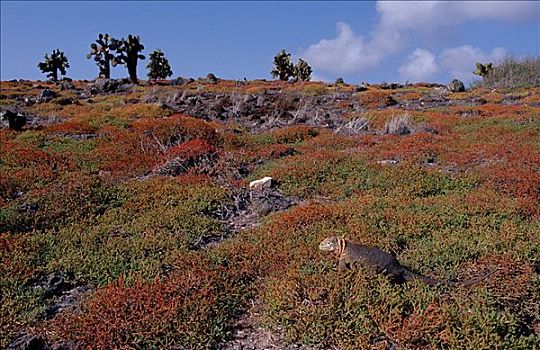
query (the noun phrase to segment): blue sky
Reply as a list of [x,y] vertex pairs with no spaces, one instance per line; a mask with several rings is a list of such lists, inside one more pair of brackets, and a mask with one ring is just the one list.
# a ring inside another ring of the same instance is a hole
[[[342,76],[347,82],[418,81],[434,81],[445,82],[455,77],[469,82],[476,61],[497,61],[509,54],[515,56],[540,55],[540,2],[495,1],[415,2],[161,2],[128,1],[108,2],[52,2],[46,1],[30,2],[1,0],[1,79],[45,79],[36,66],[46,53],[58,48],[64,51],[70,61],[68,76],[77,79],[94,79],[99,71],[96,65],[84,57],[99,33],[107,33],[119,38],[133,33],[141,36],[146,56],[156,48],[162,49],[168,58],[175,76],[198,77],[212,72],[219,77],[234,79],[269,78],[273,56],[282,48],[293,54],[294,60],[301,57],[313,66],[315,79],[333,80]],[[113,77],[128,76],[125,67],[118,67],[113,70]],[[145,60],[138,67],[140,77],[146,77]]]

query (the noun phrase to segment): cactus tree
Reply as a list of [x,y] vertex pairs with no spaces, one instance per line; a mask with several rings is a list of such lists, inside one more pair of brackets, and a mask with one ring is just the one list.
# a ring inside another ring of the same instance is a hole
[[170,66],[168,61],[163,52],[159,48],[149,55],[150,61],[147,66],[148,70],[148,75],[149,79],[155,80],[160,79],[164,79],[172,75],[173,73]]
[[110,70],[111,62],[115,62],[115,57],[113,51],[117,49],[118,41],[111,37],[107,34],[99,34],[95,44],[93,42],[90,46],[91,50],[86,56],[88,60],[94,55],[94,60],[98,66],[100,71],[99,77],[107,79],[110,79],[111,68]]
[[480,63],[476,63],[476,68],[477,68],[473,73],[473,74],[481,76],[483,78],[484,78],[491,72],[493,68],[493,64],[492,63],[484,64]]
[[294,77],[301,81],[310,81],[311,77],[312,69],[307,62],[301,59],[300,58],[297,64],[294,68]]
[[47,77],[51,78],[54,82],[58,80],[58,71],[60,71],[62,75],[66,75],[66,68],[69,68],[68,58],[58,49],[52,51],[50,58],[48,54],[45,54],[44,61],[38,63],[38,68],[44,73],[48,73]]
[[123,38],[118,41],[116,50],[117,54],[116,59],[112,61],[114,67],[117,64],[122,64],[127,67],[130,78],[133,83],[137,83],[137,63],[139,59],[144,60],[145,56],[139,53],[144,50],[144,46],[140,42],[140,37],[138,36],[128,35],[127,41]]
[[273,77],[279,77],[280,80],[287,81],[289,78],[294,76],[294,67],[290,59],[291,55],[285,52],[285,50],[281,50],[274,58],[274,68],[271,72]]

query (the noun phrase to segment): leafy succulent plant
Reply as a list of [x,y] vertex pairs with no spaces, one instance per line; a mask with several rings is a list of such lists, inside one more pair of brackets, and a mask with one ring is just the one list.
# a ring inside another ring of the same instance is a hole
[[153,51],[149,56],[150,61],[146,67],[148,68],[148,78],[154,80],[160,79],[164,79],[172,75],[173,73],[170,66],[168,61],[163,52],[159,49]]
[[297,64],[294,68],[294,77],[301,81],[310,81],[311,77],[312,69],[307,62],[301,59],[300,58]]
[[91,50],[86,56],[88,60],[93,56],[95,61],[98,66],[100,71],[99,77],[107,79],[110,79],[111,68],[111,63],[115,64],[116,60],[115,56],[113,52],[118,48],[119,41],[113,38],[107,34],[99,34],[96,43],[92,43],[90,46]]
[[58,70],[62,75],[66,75],[66,68],[69,68],[68,58],[58,49],[52,51],[51,56],[45,54],[43,62],[38,62],[38,68],[44,73],[48,73],[47,77],[51,78],[51,80],[56,81],[58,80]]
[[123,38],[120,40],[115,42],[117,55],[115,59],[112,63],[114,67],[118,64],[122,64],[127,67],[130,79],[134,83],[138,83],[137,74],[137,63],[139,59],[141,60],[146,59],[144,55],[140,54],[144,49],[144,45],[141,44],[139,36],[129,35],[128,36],[127,40]]
[[484,78],[485,77],[491,72],[493,68],[493,64],[491,63],[484,64],[480,63],[476,63],[476,68],[477,68],[473,73],[473,74],[478,75]]
[[290,56],[292,56],[284,51],[286,50],[281,50],[274,58],[274,68],[271,72],[273,77],[277,77],[281,80],[286,81],[290,79],[288,78],[294,77],[295,73],[294,65],[291,63]]

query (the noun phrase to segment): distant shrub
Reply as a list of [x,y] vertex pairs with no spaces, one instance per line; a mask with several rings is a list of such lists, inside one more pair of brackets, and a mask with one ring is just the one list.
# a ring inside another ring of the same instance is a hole
[[61,123],[57,124],[50,127],[49,128],[50,131],[59,133],[76,134],[91,134],[97,131],[97,129],[91,125],[89,120],[81,120],[73,118]]
[[144,103],[143,103],[119,107],[111,111],[111,115],[116,116],[123,119],[142,118],[162,118],[170,115],[171,112],[166,109],[162,108],[158,104]]
[[507,57],[506,59],[492,68],[489,73],[483,76],[483,80],[477,83],[478,86],[489,88],[509,88],[532,87],[540,87],[540,57],[533,57],[521,59],[517,59],[512,57]]
[[293,148],[284,144],[272,144],[257,150],[257,154],[259,159],[277,159],[286,156],[293,155],[298,152]]
[[185,159],[192,157],[197,157],[204,154],[216,152],[215,148],[203,140],[195,139],[172,147],[168,149],[166,153],[167,157],[173,158],[177,158],[179,157]]
[[303,88],[304,95],[305,94],[309,96],[313,96],[322,95],[326,93],[326,87],[322,84],[319,84],[315,85],[310,85]]
[[137,120],[134,124],[134,129],[138,135],[146,136],[149,139],[166,147],[193,139],[202,139],[210,144],[215,145],[221,142],[221,137],[217,133],[215,128],[212,124],[200,119],[190,117],[179,114],[176,114],[169,117],[158,120],[146,119]]
[[316,136],[320,133],[316,128],[304,125],[297,125],[293,126],[276,130],[273,135],[278,143],[292,143],[301,142]]
[[126,175],[135,175],[145,171],[149,171],[156,165],[156,159],[160,159],[164,152],[171,147],[192,140],[199,139],[217,147],[221,145],[223,141],[221,136],[216,131],[215,125],[204,120],[177,114],[170,117],[161,119],[143,118],[136,120],[128,130],[119,130],[115,128],[109,128],[100,139],[93,153],[97,160],[101,163],[100,169]]
[[405,101],[416,100],[417,100],[423,97],[423,96],[421,93],[417,92],[409,92],[399,96],[399,100]]
[[177,175],[185,172],[194,167],[201,167],[206,168],[216,160],[217,156],[217,151],[213,146],[202,140],[196,139],[179,144],[168,149],[165,154],[166,159],[166,163],[159,168],[157,172],[166,175]]
[[362,106],[366,108],[379,108],[393,105],[398,102],[391,96],[393,94],[389,91],[381,90],[376,90],[370,90],[363,92],[359,94],[359,101]]

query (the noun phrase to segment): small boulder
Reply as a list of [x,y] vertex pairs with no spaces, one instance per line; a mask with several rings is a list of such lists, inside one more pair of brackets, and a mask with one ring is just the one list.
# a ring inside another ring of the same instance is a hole
[[187,84],[194,81],[194,79],[192,78],[185,78],[180,76],[170,81],[170,85],[175,86],[186,84]]
[[363,82],[357,86],[356,87],[356,91],[359,92],[363,92],[368,90],[369,84],[365,82]]
[[212,84],[216,84],[218,82],[218,78],[212,73],[208,73],[206,79],[208,83]]
[[47,88],[45,88],[41,93],[38,99],[38,102],[43,103],[44,103],[48,102],[57,97],[57,93]]
[[72,309],[76,308],[77,301],[81,299],[88,290],[88,288],[84,286],[79,286],[68,290],[64,291],[59,297],[55,299],[54,303],[48,306],[47,310],[44,312],[43,317],[45,319],[51,319],[55,317],[59,313],[65,310]]
[[63,97],[56,100],[55,99],[55,103],[61,106],[71,105],[72,104],[76,104],[80,105],[80,102],[71,97]]
[[465,87],[463,82],[457,79],[453,79],[447,86],[447,88],[452,92],[463,92],[465,91]]
[[251,181],[249,185],[250,189],[255,190],[261,189],[270,188],[274,187],[276,183],[274,179],[271,177],[264,177],[264,178],[257,180]]
[[39,207],[38,203],[30,202],[23,202],[17,209],[17,210],[19,213],[28,212],[36,212],[39,208]]
[[99,78],[95,79],[94,83],[89,85],[90,94],[93,95],[101,93],[111,93],[127,91],[127,90],[134,85],[127,79],[107,79]]
[[53,272],[46,276],[43,276],[35,282],[30,285],[34,288],[44,290],[44,296],[47,298],[60,295],[64,292],[72,288],[72,284],[66,281],[68,277],[66,273],[60,272]]
[[61,82],[59,86],[61,91],[66,90],[71,90],[75,89],[75,86],[72,81],[68,80],[65,80]]
[[91,95],[102,93],[115,92],[118,88],[120,84],[118,80],[110,79],[105,79],[99,78],[94,81],[94,82],[90,87],[90,91]]
[[7,110],[0,113],[0,119],[3,123],[2,124],[8,123],[7,124],[8,127],[13,130],[20,131],[25,124],[26,126],[27,120],[26,116],[20,113],[16,113],[9,110]]
[[34,105],[36,103],[36,99],[32,97],[28,96],[25,96],[23,100],[25,106],[28,107]]
[[378,86],[380,87],[378,88],[385,90],[389,89],[392,90],[403,88],[404,86],[403,84],[395,83],[390,83],[384,82]]

